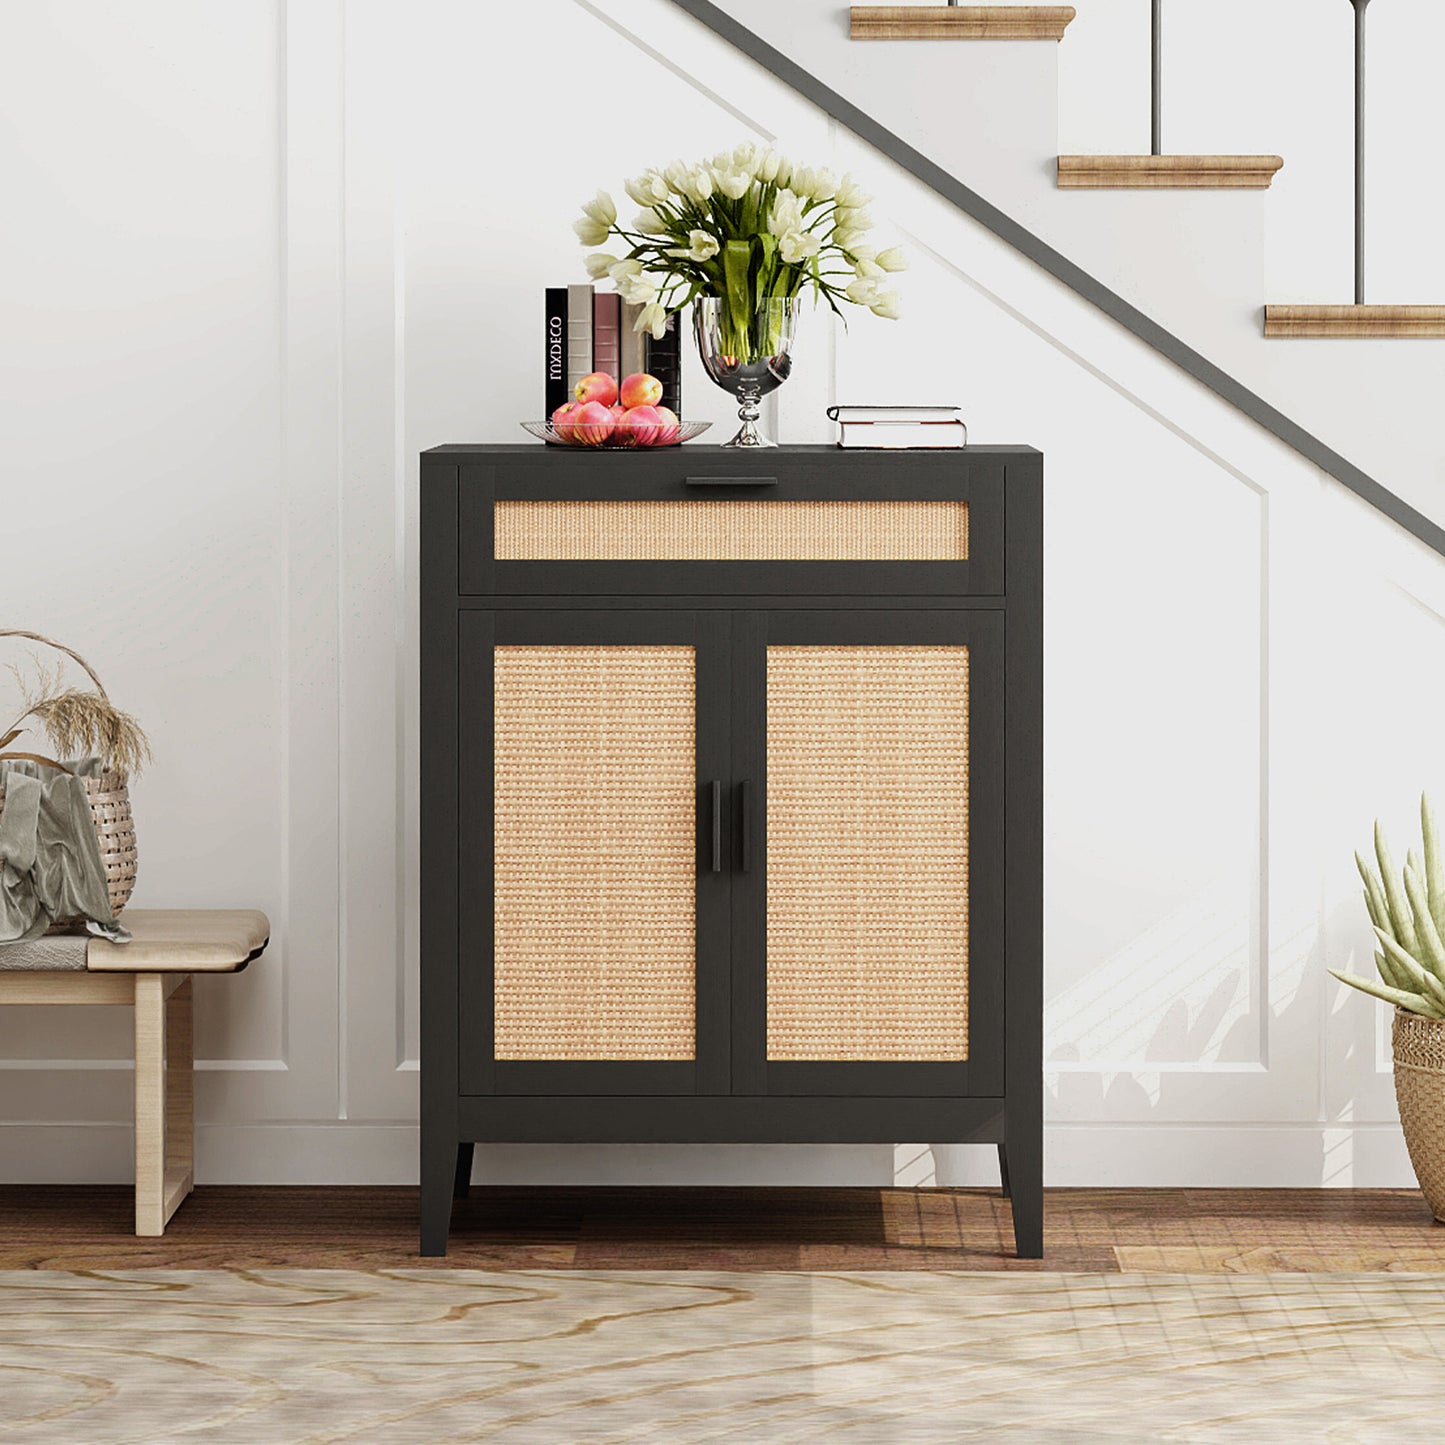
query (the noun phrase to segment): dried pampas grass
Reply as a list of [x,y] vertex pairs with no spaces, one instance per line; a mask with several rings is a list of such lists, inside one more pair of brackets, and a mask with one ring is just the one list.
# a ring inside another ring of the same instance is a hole
[[43,729],[60,761],[92,755],[98,756],[106,769],[136,775],[152,758],[149,741],[134,717],[114,707],[102,687],[88,692],[63,686],[63,665],[50,670],[32,655],[35,670],[33,680],[28,681],[17,666],[10,666],[23,700],[23,710],[0,738],[0,748],[6,747],[33,722]]

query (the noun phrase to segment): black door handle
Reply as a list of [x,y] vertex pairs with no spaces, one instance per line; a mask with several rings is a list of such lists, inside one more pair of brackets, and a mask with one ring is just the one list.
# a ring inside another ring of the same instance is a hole
[[684,478],[684,484],[691,487],[704,486],[732,486],[755,487],[774,486],[778,484],[776,476],[689,476]]
[[711,859],[710,872],[719,873],[722,869],[722,784],[720,780],[713,780],[709,786],[711,809]]

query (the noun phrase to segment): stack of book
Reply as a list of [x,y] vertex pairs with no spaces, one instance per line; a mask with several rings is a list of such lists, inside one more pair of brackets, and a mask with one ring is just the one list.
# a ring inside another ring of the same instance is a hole
[[546,288],[545,357],[545,416],[550,417],[557,407],[573,399],[573,389],[581,378],[593,372],[607,372],[620,382],[625,376],[642,371],[656,377],[663,387],[662,404],[681,417],[681,354],[677,312],[668,315],[666,332],[661,339],[633,330],[641,306],[624,302],[616,293],[599,292],[590,284]]
[[839,424],[838,446],[846,448],[919,449],[944,448],[961,448],[967,444],[967,431],[960,409],[955,407],[905,406],[833,406],[828,409],[828,416]]

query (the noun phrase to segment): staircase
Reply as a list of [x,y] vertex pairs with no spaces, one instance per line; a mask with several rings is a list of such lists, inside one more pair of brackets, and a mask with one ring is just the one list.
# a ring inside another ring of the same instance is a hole
[[1161,52],[1157,2],[1153,40],[1151,154],[1063,155],[1058,154],[1058,55],[1067,46],[1072,6],[854,6],[843,29],[837,7],[815,0],[674,1],[862,138],[1437,551],[1445,554],[1442,447],[1429,423],[1442,381],[1441,348],[1417,343],[1445,335],[1445,306],[1262,305],[1270,186],[1287,155],[1161,155]]

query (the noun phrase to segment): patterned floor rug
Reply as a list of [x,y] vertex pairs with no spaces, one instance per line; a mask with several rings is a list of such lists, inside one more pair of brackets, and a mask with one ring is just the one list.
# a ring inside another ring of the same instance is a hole
[[1437,1442],[1445,1437],[1445,1288],[1437,1275],[819,1274],[814,1273],[273,1270],[0,1271],[0,1439],[9,1442],[363,1442],[479,1441],[549,1445],[711,1441],[948,1442],[970,1439],[1039,1442]]

